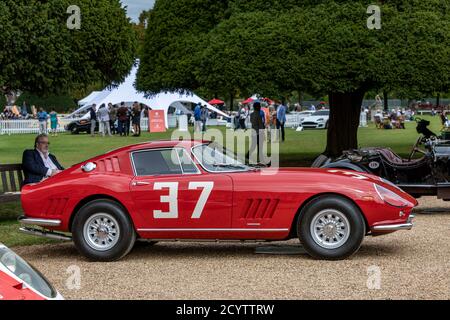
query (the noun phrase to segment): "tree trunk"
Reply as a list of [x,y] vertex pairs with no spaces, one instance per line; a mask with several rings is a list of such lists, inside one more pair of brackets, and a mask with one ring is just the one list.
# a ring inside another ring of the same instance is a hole
[[233,102],[234,104],[234,92],[230,92],[230,111],[234,111]]
[[328,126],[327,139],[327,146],[324,155],[331,157],[337,157],[341,155],[343,151],[358,148],[357,135],[360,119],[361,107],[365,92],[364,90],[359,90],[354,92],[340,93],[329,93],[330,115]]
[[436,110],[439,110],[440,104],[440,93],[438,93],[436,99]]
[[388,96],[388,92],[387,91],[383,91],[383,97],[384,107],[384,111],[388,112],[389,110]]

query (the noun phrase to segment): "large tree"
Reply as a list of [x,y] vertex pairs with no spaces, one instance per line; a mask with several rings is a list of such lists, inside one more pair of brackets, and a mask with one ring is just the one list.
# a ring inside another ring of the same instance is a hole
[[[98,82],[109,84],[122,81],[129,72],[134,61],[137,41],[135,33],[119,0],[49,0],[45,1],[13,0],[2,0],[0,4],[0,42],[2,46],[0,53],[0,91],[6,94],[18,90],[44,95],[57,94]],[[81,10],[81,29],[71,29],[67,27],[67,21],[70,16],[67,12],[67,8],[72,5],[77,5]]]
[[[257,92],[264,95],[282,94],[294,90],[301,90],[318,95],[328,93],[331,110],[325,154],[336,157],[344,150],[358,147],[357,134],[361,104],[365,94],[369,89],[429,93],[444,91],[448,88],[450,65],[450,38],[449,1],[390,0],[370,2],[359,0],[327,0],[281,1],[277,0],[257,1],[233,0],[223,1],[221,9],[196,11],[190,16],[195,22],[184,24],[167,23],[157,16],[189,10],[184,0],[172,0],[174,9],[164,0],[157,0],[147,32],[146,50],[138,80],[141,89],[153,94],[161,90],[193,90],[205,87],[214,92],[238,90],[242,92]],[[367,25],[367,9],[370,4],[378,4],[381,9],[381,29],[370,29]],[[202,28],[198,28],[195,21],[201,22]],[[178,51],[177,42],[183,48]],[[180,36],[174,40],[172,35]]]

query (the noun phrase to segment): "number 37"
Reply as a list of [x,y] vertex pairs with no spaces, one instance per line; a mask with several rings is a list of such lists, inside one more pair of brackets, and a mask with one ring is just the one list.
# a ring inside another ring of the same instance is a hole
[[[153,215],[155,219],[178,219],[178,190],[179,182],[158,182],[154,184],[154,190],[159,190],[168,189],[169,191],[168,195],[164,195],[160,197],[161,203],[169,203],[169,212],[164,212],[160,210],[154,210]],[[191,219],[198,219],[201,217],[203,210],[210,195],[212,191],[214,186],[214,182],[190,182],[188,189],[191,190],[203,189],[192,214]]]

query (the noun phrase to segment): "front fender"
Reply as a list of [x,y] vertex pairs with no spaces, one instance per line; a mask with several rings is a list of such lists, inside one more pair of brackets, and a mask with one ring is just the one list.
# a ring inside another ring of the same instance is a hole
[[334,162],[332,162],[323,166],[322,167],[322,168],[339,169],[344,169],[365,173],[371,173],[367,169],[362,166],[355,164],[351,162],[347,159],[343,159],[345,160],[341,160]]

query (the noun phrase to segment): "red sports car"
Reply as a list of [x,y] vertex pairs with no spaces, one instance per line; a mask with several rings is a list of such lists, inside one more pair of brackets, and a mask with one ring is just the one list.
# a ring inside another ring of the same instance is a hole
[[59,300],[63,298],[51,285],[45,277],[16,254],[0,243],[0,300]]
[[342,170],[299,168],[261,169],[248,166],[238,161],[234,155],[217,144],[203,141],[157,141],[125,147],[91,159],[72,167],[53,177],[36,184],[25,185],[22,190],[22,204],[25,215],[19,219],[25,226],[20,229],[25,233],[73,241],[80,253],[93,260],[102,261],[117,260],[129,253],[138,238],[152,243],[168,240],[241,240],[280,241],[298,237],[305,250],[313,257],[323,259],[342,259],[356,253],[365,235],[379,235],[412,228],[412,210],[417,204],[416,200],[389,182],[372,175]]

